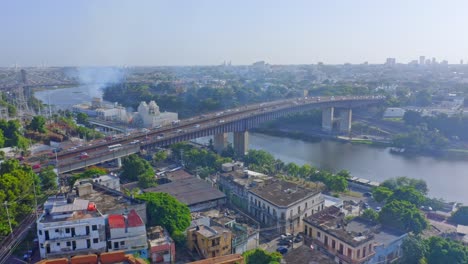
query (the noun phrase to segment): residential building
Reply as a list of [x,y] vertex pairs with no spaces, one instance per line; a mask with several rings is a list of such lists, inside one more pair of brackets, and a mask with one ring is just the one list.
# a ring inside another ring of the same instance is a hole
[[[74,185],[75,187],[83,184],[88,182],[91,183],[96,183],[102,186],[119,191],[120,191],[120,178],[114,174],[113,173],[105,175],[101,175],[86,179],[81,179],[77,181]],[[85,194],[81,193],[81,196]],[[82,190],[82,193],[84,191],[86,190]]]
[[168,233],[163,227],[159,226],[154,226],[156,227],[151,227],[148,231],[149,255],[149,259],[150,257],[152,263],[160,263],[169,264],[175,262],[175,257],[176,251],[175,244],[173,240]]
[[283,233],[295,233],[303,230],[302,219],[324,209],[324,200],[319,189],[311,189],[302,187],[295,183],[279,180],[270,180],[265,182],[260,185],[250,189],[248,193],[249,201],[248,209],[249,213],[263,225],[268,226],[276,227],[277,231]]
[[48,199],[44,205],[44,213],[37,221],[37,235],[39,242],[40,258],[68,257],[74,255],[106,252],[105,217],[96,208],[95,204],[86,200],[81,199],[67,198],[63,196],[53,196]]
[[211,222],[214,225],[218,225],[225,228],[229,229],[232,233],[232,239],[231,246],[233,255],[234,253],[241,254],[249,250],[257,248],[259,244],[259,233],[257,228],[250,226],[246,224],[237,223],[235,217],[225,216],[211,218]]
[[306,243],[311,244],[330,255],[337,263],[359,264],[364,263],[390,263],[401,256],[400,246],[406,234],[402,232],[378,225],[378,224],[358,217],[348,222],[344,221],[345,214],[337,207],[331,206],[304,219],[304,231]]
[[117,264],[115,263],[124,264],[146,264],[145,260],[139,257],[136,257],[130,254],[126,254],[122,251],[117,251],[115,252],[103,253],[99,255],[94,254],[84,255],[79,255],[71,257],[70,260],[68,258],[50,259],[46,259],[35,263],[37,264]]
[[231,243],[232,235],[231,231],[225,228],[217,226],[212,226],[210,227],[202,225],[187,230],[187,243],[188,249],[192,251],[196,251],[201,257],[206,258],[210,258],[222,256],[231,254]]
[[191,212],[195,212],[218,207],[224,205],[226,202],[226,195],[220,191],[212,187],[212,185],[205,181],[195,177],[191,177],[189,178],[185,178],[164,184],[159,185],[155,187],[144,189],[144,192],[163,192],[169,194],[188,206]]
[[268,180],[273,178],[264,174],[248,170],[246,170],[241,166],[236,163],[228,163],[222,165],[225,172],[221,173],[218,177],[217,182],[219,189],[224,192],[230,201],[232,203],[244,211],[248,211],[248,193],[249,189],[257,186]]
[[108,216],[108,221],[109,233],[107,245],[109,251],[116,251],[123,250],[125,253],[132,254],[138,253],[142,258],[148,258],[148,245],[145,225],[140,216],[136,212],[135,210],[131,210],[127,215],[118,214]]

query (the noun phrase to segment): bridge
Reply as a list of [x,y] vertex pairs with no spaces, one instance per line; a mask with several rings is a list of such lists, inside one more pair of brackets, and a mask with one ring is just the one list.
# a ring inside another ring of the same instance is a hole
[[[168,146],[172,144],[206,136],[214,136],[214,149],[219,152],[227,147],[227,133],[233,132],[233,145],[236,156],[243,156],[248,150],[248,130],[257,127],[262,123],[295,113],[307,111],[314,109],[322,109],[322,129],[327,132],[335,131],[346,134],[351,131],[352,109],[376,104],[383,101],[384,97],[374,96],[332,96],[330,97],[305,97],[268,102],[244,106],[182,120],[178,124],[131,134],[109,141],[101,142],[90,146],[86,146],[72,151],[64,151],[58,154],[58,167],[59,173],[71,171],[103,162],[120,158],[144,150],[148,150]],[[90,156],[85,159],[79,159],[81,152],[85,152]],[[112,145],[118,147],[115,149],[108,149]]]

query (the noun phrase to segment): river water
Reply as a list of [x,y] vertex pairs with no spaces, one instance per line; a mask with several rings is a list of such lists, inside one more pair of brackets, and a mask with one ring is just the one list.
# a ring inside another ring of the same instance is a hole
[[[270,136],[251,132],[249,141],[251,149],[261,149],[269,152],[285,162],[294,162],[300,165],[307,164],[336,172],[342,169],[350,171],[353,176],[379,181],[394,177],[405,176],[413,178],[424,179],[427,183],[430,190],[428,194],[432,197],[442,198],[448,201],[456,201],[468,204],[468,158],[457,158],[398,155],[390,153],[389,148],[385,148],[323,140],[319,142],[309,142],[293,139]],[[91,86],[78,87],[45,91],[39,91],[35,93],[36,97],[46,103],[51,103],[62,109],[78,103],[90,102],[93,97],[102,97],[102,92]]]

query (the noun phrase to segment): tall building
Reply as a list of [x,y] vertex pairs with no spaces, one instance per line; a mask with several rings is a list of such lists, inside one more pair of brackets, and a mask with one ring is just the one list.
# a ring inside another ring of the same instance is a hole
[[396,59],[394,58],[388,58],[387,57],[386,62],[385,64],[388,65],[395,65],[396,63]]
[[37,235],[39,242],[40,258],[69,257],[74,255],[106,252],[106,235],[105,231],[106,219],[96,208],[95,204],[87,200],[68,198],[68,199],[63,196],[53,196],[48,199],[44,205],[44,213],[37,221]]
[[425,56],[420,56],[419,59],[419,63],[420,65],[424,65],[425,63]]

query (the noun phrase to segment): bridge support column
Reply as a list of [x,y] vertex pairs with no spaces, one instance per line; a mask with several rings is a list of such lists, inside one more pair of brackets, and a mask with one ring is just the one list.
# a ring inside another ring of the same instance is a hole
[[340,111],[340,112],[339,131],[343,133],[347,133],[347,134],[351,132],[352,116],[352,109],[344,109]]
[[245,131],[241,132],[234,132],[233,135],[233,142],[234,152],[236,156],[244,156],[247,151],[248,151],[248,131]]
[[227,133],[222,133],[214,135],[214,140],[213,145],[214,143],[214,149],[217,153],[221,153],[227,146]]
[[333,128],[334,111],[334,107],[330,107],[328,108],[322,109],[322,130],[326,132],[331,132]]
[[117,167],[120,168],[122,167],[122,161],[120,157],[116,159],[117,163]]

